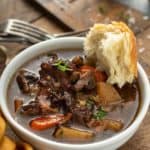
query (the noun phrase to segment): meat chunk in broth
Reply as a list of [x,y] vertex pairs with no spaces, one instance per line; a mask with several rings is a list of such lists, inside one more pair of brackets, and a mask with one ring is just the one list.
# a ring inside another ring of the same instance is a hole
[[81,91],[82,89],[86,89],[91,90],[95,88],[96,86],[96,82],[94,76],[94,74],[90,71],[88,71],[86,72],[82,74],[81,73],[80,79],[76,82],[75,86],[74,86],[76,91]]
[[51,130],[52,132],[53,139],[60,140],[64,141],[71,140],[75,142],[78,138],[84,141],[94,139],[98,140],[100,135],[102,136],[105,131],[110,130],[112,135],[120,131],[125,127],[127,127],[126,123],[127,119],[130,124],[133,119],[137,110],[130,110],[132,116],[130,120],[123,115],[125,114],[124,110],[128,110],[126,103],[131,100],[130,109],[135,107],[138,103],[136,100],[136,96],[138,93],[138,87],[136,82],[133,84],[126,84],[123,88],[119,88],[115,85],[111,85],[106,82],[107,78],[106,73],[98,69],[94,66],[90,66],[86,64],[86,62],[82,56],[76,56],[71,60],[66,60],[58,57],[57,54],[49,53],[49,61],[42,61],[40,64],[40,69],[35,71],[39,73],[35,73],[27,69],[21,69],[16,75],[16,79],[19,89],[24,97],[22,98],[24,99],[28,96],[29,101],[24,103],[14,98],[16,112],[19,112],[22,116],[31,117],[28,121],[30,126],[32,130],[38,131]]
[[36,82],[38,81],[39,77],[34,73],[29,70],[23,69],[21,70],[20,70],[16,78],[17,82],[19,87],[22,92],[28,94],[26,93],[30,94],[28,93],[33,93],[37,92],[38,88]]

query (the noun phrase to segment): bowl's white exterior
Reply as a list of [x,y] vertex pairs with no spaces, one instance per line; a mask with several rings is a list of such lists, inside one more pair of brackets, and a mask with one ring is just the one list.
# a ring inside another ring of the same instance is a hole
[[63,38],[50,40],[39,43],[28,48],[15,57],[6,68],[3,73],[0,82],[0,100],[1,108],[6,118],[11,125],[17,133],[19,135],[25,140],[32,144],[37,148],[43,150],[97,150],[110,150],[118,148],[128,140],[130,139],[133,134],[134,134],[141,123],[148,110],[149,105],[150,101],[150,90],[149,81],[143,69],[139,63],[138,66],[138,72],[139,74],[138,79],[141,92],[141,98],[142,102],[140,110],[136,118],[132,124],[125,130],[119,133],[114,136],[103,141],[98,142],[89,144],[82,144],[84,145],[76,144],[70,144],[60,143],[42,138],[30,132],[17,123],[12,117],[7,106],[7,91],[9,84],[10,81],[13,75],[17,70],[19,68],[25,63],[32,59],[34,57],[51,50],[62,48],[66,49],[67,48],[71,48],[82,49],[83,47],[83,38],[73,37],[69,37],[67,38]]

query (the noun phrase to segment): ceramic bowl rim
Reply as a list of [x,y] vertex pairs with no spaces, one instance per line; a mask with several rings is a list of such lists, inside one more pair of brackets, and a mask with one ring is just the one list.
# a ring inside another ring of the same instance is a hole
[[90,143],[86,144],[71,144],[58,142],[46,139],[43,138],[31,132],[27,129],[26,129],[16,122],[11,115],[8,109],[6,100],[4,92],[4,87],[6,79],[7,80],[9,69],[13,68],[15,63],[17,62],[19,63],[25,54],[26,54],[32,51],[37,52],[34,50],[38,48],[39,46],[44,48],[46,44],[47,45],[51,45],[51,43],[56,43],[56,44],[60,43],[60,41],[65,43],[70,42],[76,42],[81,44],[84,40],[84,38],[74,37],[69,37],[65,38],[61,38],[44,41],[34,45],[28,48],[16,56],[8,65],[4,71],[1,77],[0,82],[1,87],[0,90],[0,95],[1,99],[0,103],[2,111],[4,115],[8,121],[12,126],[13,127],[17,128],[17,129],[20,133],[25,135],[29,137],[31,137],[35,140],[46,144],[50,144],[54,146],[68,148],[76,147],[79,148],[85,148],[83,149],[89,148],[89,149],[94,147],[95,146],[106,146],[109,144],[119,141],[119,139],[123,139],[122,138],[127,136],[134,131],[134,128],[138,127],[141,123],[148,110],[149,105],[150,101],[150,90],[149,81],[145,72],[140,64],[138,62],[138,71],[144,84],[144,89],[143,89],[145,93],[142,108],[141,106],[141,110],[138,114],[136,118],[133,122],[128,128],[113,136],[104,140],[97,142]]

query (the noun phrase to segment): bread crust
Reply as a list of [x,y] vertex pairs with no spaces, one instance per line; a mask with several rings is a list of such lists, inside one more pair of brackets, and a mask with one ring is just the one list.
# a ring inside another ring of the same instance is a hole
[[125,23],[121,22],[114,22],[116,21],[112,22],[112,25],[119,29],[123,32],[128,32],[130,36],[131,45],[130,52],[130,59],[131,61],[130,66],[131,70],[135,76],[136,78],[137,76],[137,56],[136,43],[136,39],[133,32],[132,31]]
[[98,67],[106,72],[108,76],[107,82],[111,84],[117,84],[120,88],[126,83],[132,83],[137,76],[138,75],[137,70],[137,56],[136,43],[136,39],[133,32],[131,30],[126,24],[122,22],[117,22],[115,21],[110,24],[96,24],[91,28],[89,33],[87,35],[84,44],[84,52],[88,61],[93,63],[94,64]]

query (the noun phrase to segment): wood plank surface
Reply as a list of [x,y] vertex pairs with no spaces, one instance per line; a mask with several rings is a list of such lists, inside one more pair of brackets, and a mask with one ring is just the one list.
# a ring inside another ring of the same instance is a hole
[[67,25],[71,28],[76,30],[79,29],[86,28],[92,26],[94,23],[99,22],[107,23],[112,21],[113,20],[122,20],[128,23],[135,32],[139,32],[143,30],[145,28],[150,25],[150,20],[149,20],[145,17],[138,11],[130,8],[126,6],[112,0],[61,0],[33,0],[38,3],[49,12],[51,13],[58,18],[64,23]]
[[[43,28],[50,33],[56,33],[68,31],[67,29],[56,20],[52,17],[48,17],[51,15],[46,13],[42,9],[30,1],[24,0],[0,0],[0,22],[1,22],[11,17],[20,19],[31,22],[35,25]],[[96,21],[98,23],[101,19],[105,22],[109,22],[108,16],[112,17],[119,10],[126,9],[126,7],[122,5],[120,9],[120,4],[110,4],[112,9],[119,9],[112,12],[114,13],[100,14],[98,9],[96,8],[100,5],[98,0],[93,0],[92,2],[89,0],[80,0],[80,5],[78,4],[78,0],[56,0],[59,7],[59,10],[56,6],[52,8],[57,11],[63,15],[68,11],[70,15],[67,16],[68,20],[67,19],[68,26],[73,29],[85,28],[85,27],[89,26]],[[137,36],[137,47],[139,55],[139,62],[142,64],[150,80],[150,49],[149,45],[150,41],[150,33],[149,20],[145,19],[137,10],[133,13],[138,16],[136,20],[136,24],[138,24],[138,29],[134,30],[138,33]],[[118,150],[150,150],[150,109],[143,122],[135,135],[123,146]],[[28,46],[22,44],[14,43],[16,44],[4,43],[0,43],[0,45],[6,46],[8,50],[8,60],[11,60],[19,51]],[[6,133],[6,134],[15,140],[20,140],[15,134],[9,126]],[[59,3],[65,1],[65,3],[71,3],[67,7]],[[41,2],[47,2],[51,1],[54,2],[54,0],[41,0]],[[71,16],[73,12],[75,14],[75,18]],[[73,8],[73,10],[69,12],[69,8]],[[79,8],[80,12],[77,12],[77,7]],[[91,19],[90,21],[86,21],[87,19]],[[97,1],[97,6],[94,5]],[[132,14],[133,12],[130,11],[128,12]],[[72,25],[72,20],[74,20]],[[85,5],[85,8],[82,6]],[[89,8],[91,5],[91,9]],[[83,14],[80,13],[83,12]]]
[[15,18],[27,21],[31,21],[36,19],[43,15],[45,12],[42,11],[41,8],[34,4],[30,2],[30,3],[26,0],[0,0],[0,22],[4,21],[9,18]]
[[61,22],[59,22],[52,17],[49,17],[49,15],[46,15],[42,17],[35,21],[33,21],[33,24],[38,27],[43,28],[46,32],[50,34],[59,33],[71,31],[69,29],[64,26],[59,23]]
[[114,0],[124,4],[128,5],[128,6],[136,9],[140,11],[146,15],[148,15],[150,18],[150,1],[148,0],[137,0],[139,1],[135,0]]
[[150,80],[150,28],[148,28],[148,29],[142,32],[141,34],[137,35],[137,47],[138,51],[139,61],[141,63],[145,70]]

